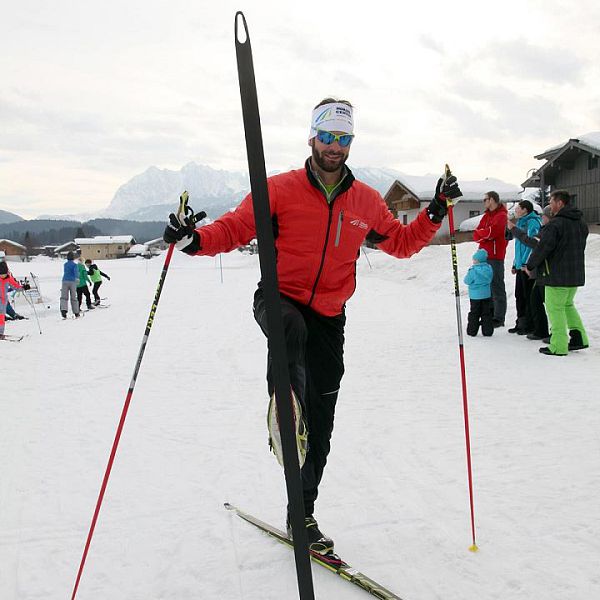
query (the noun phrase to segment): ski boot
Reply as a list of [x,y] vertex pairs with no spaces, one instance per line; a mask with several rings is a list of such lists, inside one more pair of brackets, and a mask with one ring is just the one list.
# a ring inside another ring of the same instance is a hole
[[568,346],[568,350],[571,351],[580,350],[589,348],[589,344],[584,343],[584,341],[581,332],[574,329],[569,331],[570,338]]
[[[334,543],[332,539],[322,533],[319,529],[318,524],[312,515],[305,517],[305,525],[307,533],[309,550],[312,552],[322,555],[332,554],[334,550]],[[293,539],[292,534],[292,530],[288,515],[286,522],[287,533],[289,538]]]
[[[301,406],[294,392],[292,390],[293,411],[295,427],[295,432],[299,464],[301,469],[304,463],[306,455],[308,443],[308,433]],[[267,417],[267,422],[269,434],[269,444],[280,465],[283,466],[283,456],[275,395],[270,399]]]

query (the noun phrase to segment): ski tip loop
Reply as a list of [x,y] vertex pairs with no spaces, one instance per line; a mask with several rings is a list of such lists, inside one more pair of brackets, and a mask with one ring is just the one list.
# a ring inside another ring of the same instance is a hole
[[478,547],[475,543],[468,548],[468,549],[470,552],[475,553],[479,551],[479,549]]
[[[246,43],[249,39],[249,34],[248,29],[247,22],[244,15],[242,11],[237,11],[235,17],[235,36],[236,44],[242,45]],[[243,31],[240,31],[239,24],[241,18],[243,26]]]

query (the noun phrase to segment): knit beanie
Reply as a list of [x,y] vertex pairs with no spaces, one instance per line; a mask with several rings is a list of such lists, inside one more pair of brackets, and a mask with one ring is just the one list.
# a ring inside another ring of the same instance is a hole
[[486,262],[488,258],[488,254],[486,250],[481,248],[482,249],[479,249],[474,253],[472,258],[476,261],[481,263],[482,262]]

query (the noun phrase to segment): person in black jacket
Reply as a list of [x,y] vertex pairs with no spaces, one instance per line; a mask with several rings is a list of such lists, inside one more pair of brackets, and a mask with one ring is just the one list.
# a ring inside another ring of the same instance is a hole
[[[589,340],[580,316],[574,304],[574,299],[578,287],[585,285],[585,268],[584,257],[588,228],[583,220],[581,211],[571,204],[571,195],[565,190],[556,190],[550,193],[550,205],[554,218],[542,229],[539,243],[532,252],[526,264],[528,270],[539,269],[538,276],[545,284],[545,304],[551,326],[550,346],[540,348],[540,353],[550,355],[566,355],[569,350],[577,350],[589,347]],[[571,338],[569,342],[569,330]]]
[[[544,283],[543,278],[537,274],[542,269],[536,269],[528,274],[535,280],[531,292],[529,299],[529,305],[531,320],[533,331],[525,336],[531,340],[544,340],[549,337],[548,321],[544,304]],[[541,229],[534,237],[530,237],[525,231],[509,220],[507,224],[507,228],[513,238],[518,240],[530,248],[534,248],[538,245],[541,234]],[[548,223],[552,217],[550,206],[546,206],[543,210],[542,217],[542,230]]]

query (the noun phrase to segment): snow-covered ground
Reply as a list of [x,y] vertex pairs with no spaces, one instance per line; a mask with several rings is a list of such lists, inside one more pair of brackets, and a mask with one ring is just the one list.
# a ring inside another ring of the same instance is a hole
[[[315,515],[344,558],[407,600],[589,600],[600,597],[600,412],[598,405],[600,382],[600,236],[591,235],[587,252],[588,283],[575,298],[590,335],[591,348],[562,358],[539,355],[537,343],[498,329],[492,338],[467,338],[465,344],[470,408],[478,553],[467,551],[471,542],[460,375],[450,252],[448,246],[431,246],[410,260],[398,261],[374,250],[359,260],[357,292],[348,305],[346,372],[339,400],[332,449]],[[78,594],[81,600],[217,599],[230,600],[276,600],[297,598],[293,554],[222,508],[225,500],[282,527],[286,501],[282,471],[268,450],[266,430],[265,341],[251,314],[252,295],[259,276],[258,258],[234,252],[223,257],[223,283],[217,259],[176,255],[169,271]],[[16,275],[38,274],[47,303],[37,306],[42,336],[30,308],[20,299],[15,307],[31,320],[7,323],[7,333],[28,333],[21,343],[0,342],[0,596],[1,600],[69,599],[102,479],[164,258],[98,262],[112,278],[101,287],[111,306],[76,320],[61,321],[57,305],[63,263],[46,259],[11,265]],[[313,575],[318,599],[361,599],[367,595],[315,565]],[[512,245],[507,260],[508,326],[515,319],[510,268]],[[469,265],[474,243],[459,245],[461,278]],[[465,286],[461,284],[463,320],[468,308]]]

